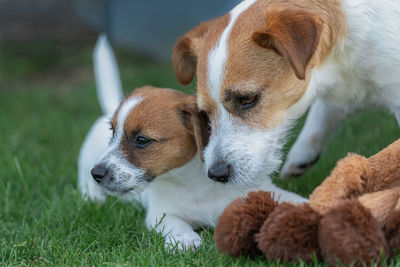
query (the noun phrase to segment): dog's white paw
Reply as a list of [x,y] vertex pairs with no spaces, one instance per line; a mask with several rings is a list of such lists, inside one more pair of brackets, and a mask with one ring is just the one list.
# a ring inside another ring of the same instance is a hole
[[87,201],[90,200],[90,201],[102,203],[105,202],[107,196],[103,188],[102,188],[93,181],[88,180],[87,178],[85,181],[80,180],[79,188],[83,198]]
[[201,238],[196,232],[192,231],[191,232],[181,233],[183,234],[172,235],[168,235],[166,238],[165,243],[165,247],[170,250],[175,250],[173,249],[177,248],[180,250],[185,250],[190,249],[194,250],[200,246],[202,242]]
[[289,152],[288,156],[285,163],[282,168],[280,174],[280,178],[286,178],[292,176],[299,176],[303,174],[313,166],[318,160],[320,156],[321,150],[319,147],[314,146],[296,142],[293,146]]

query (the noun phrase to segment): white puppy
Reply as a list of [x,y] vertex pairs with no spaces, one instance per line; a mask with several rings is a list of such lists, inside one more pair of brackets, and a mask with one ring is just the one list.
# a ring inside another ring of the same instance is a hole
[[[79,184],[83,195],[94,200],[105,200],[105,194],[126,197],[135,196],[147,211],[146,224],[150,229],[154,228],[165,235],[167,246],[176,245],[181,249],[200,246],[201,237],[193,230],[204,225],[214,227],[222,211],[233,199],[246,195],[248,191],[263,190],[272,191],[282,201],[303,202],[304,198],[276,187],[267,176],[262,185],[238,187],[235,185],[216,182],[208,178],[198,152],[208,141],[208,118],[202,113],[198,113],[195,96],[189,95],[170,89],[155,88],[149,86],[134,90],[121,104],[102,109],[107,111],[117,109],[111,120],[111,130],[104,116],[97,121],[83,144],[79,161]],[[100,100],[101,104],[109,99],[113,101],[120,96],[120,85],[117,68],[111,49],[105,38],[100,37],[95,53],[96,75],[98,83],[99,97],[109,96]],[[107,95],[105,91],[115,91]]]

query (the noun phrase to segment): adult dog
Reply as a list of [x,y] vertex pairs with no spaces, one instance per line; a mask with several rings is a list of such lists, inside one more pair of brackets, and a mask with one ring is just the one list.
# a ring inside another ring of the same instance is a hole
[[268,174],[277,170],[280,164],[280,153],[287,131],[296,119],[303,115],[308,108],[312,104],[305,126],[290,152],[281,176],[301,174],[316,161],[328,136],[349,113],[371,104],[385,106],[400,120],[400,2],[388,0],[376,1],[364,0],[245,0],[224,16],[201,24],[184,35],[177,42],[173,54],[174,65],[178,80],[183,84],[189,84],[197,72],[197,91],[199,108],[210,116],[212,132],[209,142],[204,151],[205,162],[209,177],[222,177],[234,183],[257,182]]

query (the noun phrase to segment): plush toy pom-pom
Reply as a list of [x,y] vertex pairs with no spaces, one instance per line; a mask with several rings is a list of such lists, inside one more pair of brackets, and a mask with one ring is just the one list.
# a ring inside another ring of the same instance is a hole
[[312,260],[314,252],[319,257],[318,234],[318,226],[321,216],[311,208],[308,204],[296,205],[289,203],[282,203],[271,213],[269,217],[262,226],[259,233],[255,236],[258,243],[258,248],[264,253],[267,258],[272,260],[293,261],[299,260],[308,261]]
[[228,205],[220,217],[214,233],[214,238],[218,251],[228,254],[234,257],[241,255],[248,255],[261,254],[258,249],[253,236],[259,231],[260,227],[277,205],[277,203],[273,198],[269,192],[261,191],[256,192],[249,192],[247,198],[238,198]]
[[362,206],[358,200],[345,200],[342,203],[328,211],[321,220],[319,230],[319,241],[321,252],[324,258],[330,266],[336,266],[339,262],[347,267],[354,262],[354,266],[363,266],[364,262],[368,267],[374,262],[380,262],[380,256],[388,255],[388,249],[384,235],[382,230],[376,219],[372,216],[371,212]]
[[387,221],[384,230],[385,228],[385,235],[387,239],[390,248],[400,251],[400,211],[397,210],[389,217]]

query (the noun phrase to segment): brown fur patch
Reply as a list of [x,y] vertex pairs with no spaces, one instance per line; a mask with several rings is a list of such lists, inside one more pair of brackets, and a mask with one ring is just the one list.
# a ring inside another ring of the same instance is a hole
[[197,108],[196,100],[194,95],[193,98],[183,104],[181,112],[183,121],[185,126],[192,132],[195,138],[198,152],[199,152],[202,160],[203,160],[203,151],[206,146],[208,142],[211,130],[210,125],[209,118],[205,112],[199,112]]
[[311,208],[308,204],[296,205],[288,203],[283,203],[278,206],[270,215],[261,228],[259,233],[256,236],[258,247],[268,259],[287,261],[295,261],[297,260],[310,261],[314,252],[319,257],[318,234],[318,224],[321,216]]
[[[194,28],[178,39],[175,45],[173,53],[173,60],[175,72],[178,80],[181,84],[186,85],[192,81],[197,67],[198,58],[202,50],[207,49],[211,49],[211,46],[217,42],[216,36],[220,33],[227,24],[227,16],[204,22]],[[206,44],[204,44],[204,40],[208,40]]]
[[[123,152],[125,153],[127,160],[137,167],[144,169],[150,177],[156,177],[172,169],[180,167],[189,162],[194,156],[197,150],[193,127],[188,126],[182,119],[181,113],[189,103],[196,106],[196,100],[195,96],[191,96],[171,89],[157,88],[148,86],[134,90],[127,98],[142,96],[143,99],[126,118],[124,126],[124,134],[120,145]],[[151,144],[144,148],[135,148],[134,143],[136,134],[143,135],[153,140]],[[119,109],[113,117],[113,125],[116,126]]]
[[196,112],[195,115],[192,115],[192,124],[194,128],[194,130],[196,141],[198,151],[200,154],[202,160],[204,160],[203,155],[204,150],[208,143],[211,132],[210,122],[208,116],[205,112],[201,111],[202,112]]
[[190,38],[184,36],[179,39],[175,46],[173,56],[174,67],[176,75],[178,80],[181,84],[186,85],[190,83],[193,79],[196,69],[197,63],[197,59],[192,48],[193,44]]
[[388,255],[388,247],[382,229],[376,220],[369,211],[362,206],[357,200],[344,200],[341,204],[332,209],[324,215],[320,222],[319,231],[319,237],[318,237],[322,255],[330,266],[336,266],[338,260],[347,267],[353,262],[356,266],[362,266],[365,262],[368,266],[372,263],[381,261],[381,253]]
[[269,192],[260,191],[258,192],[249,192],[247,198],[239,198],[233,201],[224,211],[220,217],[214,233],[214,238],[218,251],[225,253],[234,257],[238,257],[240,255],[247,255],[260,254],[253,236],[259,231],[260,227],[277,205],[277,203],[273,198]]
[[289,64],[293,69],[297,77],[303,81],[305,78],[305,73],[307,65],[317,48],[320,39],[322,24],[320,18],[315,15],[302,10],[278,10],[270,9],[266,16],[267,20],[265,28],[253,33],[252,38],[256,43],[262,47],[274,50],[278,54],[287,60]]

